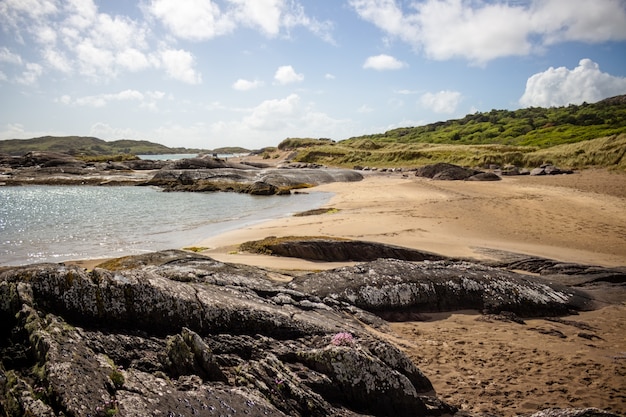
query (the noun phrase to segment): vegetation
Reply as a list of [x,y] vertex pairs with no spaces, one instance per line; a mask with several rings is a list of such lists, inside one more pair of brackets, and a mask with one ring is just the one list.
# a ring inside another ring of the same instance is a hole
[[250,150],[240,147],[221,147],[212,150],[212,153],[223,154],[246,154],[250,153]]
[[336,143],[325,139],[285,139],[278,148],[299,150],[295,161],[340,166],[402,167],[423,165],[439,162],[446,162],[469,166],[501,165],[534,166],[549,162],[569,167],[606,166],[626,167],[623,157],[626,150],[626,96],[618,96],[592,104],[572,105],[565,107],[520,109],[516,111],[498,110],[468,115],[461,119],[439,122],[423,126],[394,129],[381,134],[366,135],[347,139]]
[[46,151],[67,153],[79,157],[122,155],[120,154],[140,155],[161,154],[194,153],[207,152],[207,150],[197,149],[189,149],[180,147],[174,148],[143,140],[126,140],[106,141],[97,138],[76,136],[60,137],[47,136],[31,139],[13,139],[0,141],[0,153],[4,153],[16,156],[20,156],[32,151]]
[[345,239],[335,237],[319,236],[288,236],[280,237],[270,236],[261,240],[244,242],[239,247],[239,251],[244,252],[256,253],[260,254],[271,255],[272,253],[271,247],[274,245],[278,245],[284,242],[297,241],[324,240],[329,240],[344,241]]

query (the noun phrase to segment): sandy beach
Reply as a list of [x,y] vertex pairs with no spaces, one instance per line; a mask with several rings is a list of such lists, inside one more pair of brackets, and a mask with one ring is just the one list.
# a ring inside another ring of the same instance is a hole
[[326,236],[379,242],[428,251],[447,256],[481,259],[492,258],[495,251],[506,251],[544,257],[563,261],[608,266],[626,265],[626,174],[601,170],[587,170],[575,174],[550,177],[508,177],[496,182],[434,181],[405,174],[368,174],[363,181],[356,183],[334,183],[316,187],[307,192],[330,191],[335,195],[326,206],[338,210],[322,215],[283,218],[241,229],[201,241],[195,245],[210,248],[205,253],[219,260],[269,267],[316,269],[333,268],[338,264],[310,263],[297,260],[237,253],[237,246],[243,242],[273,236]]
[[[210,247],[205,253],[219,260],[279,269],[310,270],[333,268],[344,264],[307,261],[241,253],[236,249],[240,243],[272,236],[330,236],[380,242],[424,250],[448,256],[481,259],[497,258],[500,251],[533,255],[569,262],[609,266],[626,266],[626,175],[605,170],[587,170],[573,174],[548,177],[508,177],[498,182],[453,182],[433,181],[400,174],[369,174],[362,182],[326,184],[310,190],[331,192],[335,195],[327,205],[338,210],[327,214],[279,219],[245,228],[199,242],[198,246]],[[467,411],[511,416],[552,407],[596,407],[623,414],[626,410],[626,300],[618,300],[617,304],[566,318],[561,322],[538,319],[526,320],[525,324],[486,319],[473,310],[425,316],[423,321],[392,323],[383,335],[403,349],[430,379],[441,398]]]

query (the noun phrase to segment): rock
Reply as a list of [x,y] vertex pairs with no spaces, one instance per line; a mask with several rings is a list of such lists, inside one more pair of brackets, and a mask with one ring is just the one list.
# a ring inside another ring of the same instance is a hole
[[[166,251],[107,263],[90,271],[72,266],[49,264],[0,269],[0,328],[4,342],[0,346],[3,363],[11,367],[0,371],[16,377],[0,379],[0,404],[16,404],[16,415],[22,415],[34,393],[41,392],[39,400],[56,414],[82,416],[108,414],[141,416],[211,414],[342,416],[363,414],[411,416],[419,409],[425,415],[438,415],[455,411],[435,397],[430,383],[402,352],[368,331],[362,323],[383,325],[361,309],[323,303],[321,299],[268,279],[268,272],[257,268],[225,264],[203,256],[180,251]],[[353,344],[335,347],[332,337],[342,332],[350,333]],[[18,377],[25,385],[15,390]]]
[[299,237],[285,237],[283,238],[268,238],[260,241],[248,242],[241,245],[241,249],[259,253],[271,254],[276,256],[293,257],[309,260],[331,262],[362,261],[371,261],[381,258],[391,258],[410,261],[439,260],[444,258],[433,253],[373,242],[333,239]]
[[390,259],[381,259],[374,262],[296,277],[288,286],[293,289],[305,293],[315,295],[322,299],[330,299],[352,305],[386,318],[398,319],[404,315],[409,316],[413,313],[474,309],[489,313],[512,312],[520,316],[545,316],[564,315],[573,310],[592,309],[592,300],[585,292],[577,290],[539,278],[519,274],[504,270],[462,261],[442,261],[414,263]]
[[84,167],[85,163],[68,154],[53,152],[34,151],[26,154],[20,159],[20,165],[26,167],[38,166],[43,167],[72,166]]
[[505,262],[496,263],[496,266],[503,267],[509,269],[526,271],[539,274],[543,276],[566,276],[571,277],[570,282],[575,285],[579,285],[585,283],[594,283],[601,282],[619,284],[626,284],[626,267],[619,267],[611,268],[592,265],[587,265],[561,262],[549,259],[536,257],[521,257],[521,259]]
[[549,164],[545,164],[540,167],[532,169],[530,172],[530,176],[552,175],[567,174],[571,174],[574,172],[571,170],[563,170]]
[[436,180],[465,180],[482,172],[480,171],[461,167],[456,165],[445,163],[435,163],[437,164],[423,166],[417,169],[415,175],[419,177],[430,178]]
[[304,188],[331,182],[344,182],[359,181],[364,178],[361,174],[353,170],[335,169],[248,169],[223,168],[219,169],[200,169],[178,170],[163,169],[157,172],[147,184],[161,187],[168,191],[229,191],[255,193],[260,195],[283,194],[292,189]]
[[494,173],[488,172],[482,172],[471,176],[466,179],[468,181],[500,181],[501,177]]

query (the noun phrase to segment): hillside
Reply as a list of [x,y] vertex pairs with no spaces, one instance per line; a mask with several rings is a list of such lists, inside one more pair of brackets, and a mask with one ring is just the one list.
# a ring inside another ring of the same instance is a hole
[[73,136],[61,137],[46,136],[32,139],[13,139],[0,141],[0,153],[4,153],[16,156],[20,156],[32,151],[50,151],[67,153],[78,156],[92,156],[126,154],[138,155],[188,153],[196,153],[206,151],[201,149],[172,148],[156,143],[143,140],[127,140],[105,141],[101,139],[90,137]]
[[572,167],[603,166],[614,166],[626,169],[626,162],[623,157],[626,150],[626,96],[617,96],[592,104],[572,105],[565,107],[520,109],[515,111],[499,110],[468,115],[463,118],[416,127],[399,128],[379,134],[365,135],[336,142],[327,139],[289,138],[279,144],[280,150],[297,150],[296,161],[341,166],[364,165],[375,167],[396,167],[417,166],[437,162],[447,162],[471,166],[480,166],[489,164],[531,166],[547,162]]

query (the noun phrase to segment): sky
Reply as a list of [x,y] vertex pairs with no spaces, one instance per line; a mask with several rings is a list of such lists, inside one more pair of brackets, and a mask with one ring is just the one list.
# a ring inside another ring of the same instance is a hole
[[124,139],[147,140],[173,147],[213,149],[226,146],[240,146],[251,150],[276,145],[288,137],[329,138],[335,140],[462,117],[478,111],[587,103],[626,93],[626,0],[178,0],[0,0],[0,139],[77,135],[111,140]]

